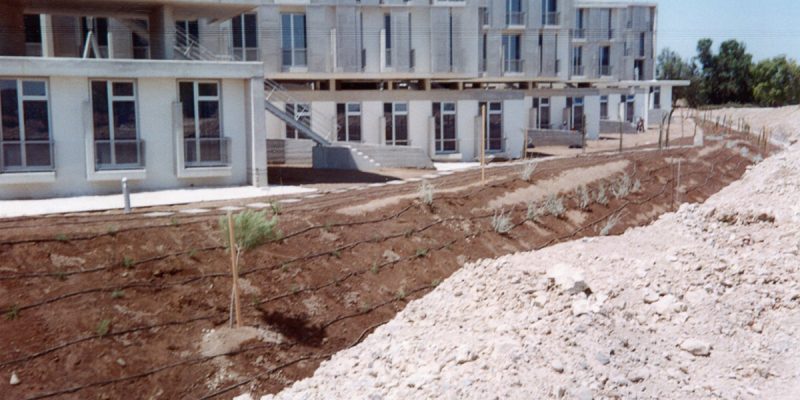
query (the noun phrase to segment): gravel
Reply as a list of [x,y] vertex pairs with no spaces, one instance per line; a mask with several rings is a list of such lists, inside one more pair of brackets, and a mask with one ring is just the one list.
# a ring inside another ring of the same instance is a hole
[[664,215],[649,227],[630,229],[622,236],[583,239],[536,251],[468,264],[423,298],[415,301],[357,346],[341,352],[322,364],[312,377],[299,381],[276,396],[268,395],[261,399],[405,399],[656,398],[791,399],[800,391],[800,199],[800,145],[795,145],[755,166],[738,181],[700,205],[683,204],[677,212]]

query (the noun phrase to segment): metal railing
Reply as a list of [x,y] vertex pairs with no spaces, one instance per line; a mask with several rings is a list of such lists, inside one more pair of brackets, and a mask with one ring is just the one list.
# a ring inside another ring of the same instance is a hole
[[506,15],[506,25],[511,26],[525,26],[525,12],[519,11],[508,11]]
[[600,76],[611,76],[613,70],[611,65],[600,65],[599,70],[599,72]]
[[[273,80],[265,79],[265,100],[272,103],[297,104],[305,104],[310,102],[304,100],[300,100],[296,99],[290,95],[288,90],[278,83]],[[332,141],[334,132],[330,124],[321,124],[319,121],[335,121],[336,115],[331,115],[323,112],[318,109],[312,111],[315,115],[310,118],[310,123],[306,124],[301,120],[296,120],[318,134]]]
[[459,152],[459,148],[460,138],[440,138],[438,139],[434,139],[435,153],[438,154],[451,154]]
[[524,59],[504,59],[504,72],[511,73],[520,73],[523,71],[524,63]]
[[242,61],[256,61],[260,60],[260,48],[244,47],[231,47],[230,52],[235,60]]
[[231,154],[230,153],[230,138],[224,137],[202,138],[194,138],[184,139],[184,163],[186,168],[227,166],[230,165]]
[[303,67],[307,66],[307,48],[282,48],[282,65],[284,68],[299,67]]
[[2,140],[0,143],[0,173],[21,172],[48,172],[55,170],[54,153],[54,142],[50,140],[36,140],[16,141]]
[[102,170],[112,170],[139,169],[145,167],[145,162],[144,141],[136,139],[117,139],[113,140],[94,140],[95,152],[95,169],[99,171]]
[[573,38],[576,39],[586,39],[586,29],[582,28],[576,28],[578,29],[573,29]]
[[235,61],[234,57],[230,55],[219,55],[202,46],[194,36],[189,34],[182,28],[176,28],[175,32],[176,36],[175,48],[185,59],[200,61]]
[[543,13],[542,24],[545,25],[560,25],[560,12],[545,12],[547,13]]
[[572,68],[572,75],[579,76],[583,76],[585,72],[584,66],[582,65],[573,65]]

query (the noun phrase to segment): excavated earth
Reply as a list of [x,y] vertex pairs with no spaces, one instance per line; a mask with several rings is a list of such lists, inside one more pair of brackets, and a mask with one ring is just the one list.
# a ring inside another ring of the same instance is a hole
[[[495,383],[503,376],[509,393],[524,393],[534,379],[521,369],[518,380],[486,357],[514,363],[519,344],[476,346],[462,334],[475,330],[476,341],[499,329],[516,336],[519,325],[472,319],[471,301],[481,300],[480,314],[504,319],[510,310],[546,340],[560,340],[569,347],[521,353],[527,367],[561,359],[565,369],[558,380],[541,370],[549,390],[601,389],[587,353],[587,368],[577,368],[568,355],[590,340],[606,346],[612,366],[624,357],[656,360],[641,329],[679,330],[686,322],[718,329],[706,320],[688,318],[691,301],[713,302],[734,287],[714,281],[691,298],[685,290],[693,282],[739,271],[745,264],[719,271],[663,258],[685,256],[684,247],[703,241],[678,241],[668,229],[650,240],[665,246],[662,253],[640,263],[628,258],[640,246],[624,235],[600,258],[585,256],[603,241],[578,242],[577,248],[553,247],[541,256],[513,256],[502,261],[503,269],[478,260],[542,248],[601,233],[614,235],[649,223],[681,203],[699,203],[741,177],[749,166],[768,154],[740,134],[723,136],[708,126],[706,147],[677,147],[539,161],[530,181],[521,180],[522,163],[488,169],[486,185],[480,183],[480,172],[473,170],[430,179],[435,188],[433,204],[427,207],[417,199],[418,181],[398,182],[377,187],[363,187],[290,202],[268,212],[278,212],[282,237],[243,255],[241,273],[243,329],[227,329],[231,284],[228,256],[219,237],[220,210],[199,214],[173,213],[181,208],[207,206],[246,206],[250,201],[153,208],[126,215],[113,211],[0,220],[0,392],[4,398],[229,398],[240,393],[272,394],[314,374],[320,363],[345,349],[317,374],[322,377],[344,358],[360,357],[360,367],[352,365],[353,379],[371,376],[365,354],[375,353],[375,360],[401,356],[375,344],[411,316],[430,332],[430,343],[411,334],[404,371],[371,370],[388,383],[397,377],[407,378],[417,372],[416,363],[449,352],[468,368],[480,366],[483,382],[473,375],[471,383]],[[693,279],[679,285],[650,283],[649,289],[660,299],[674,295],[674,306],[658,316],[643,312],[609,312],[620,300],[642,302],[644,278],[628,284],[632,274],[658,274],[668,266]],[[569,296],[552,287],[538,269],[547,259],[570,260],[585,273],[588,289]],[[402,398],[460,394],[417,380],[413,387],[402,382],[402,392],[374,392]],[[559,217],[545,211],[528,220],[528,208],[540,209],[551,195],[559,195],[566,209]],[[775,291],[754,304],[762,314],[793,301]],[[321,398],[360,398],[360,392],[335,392],[340,376],[319,391]],[[626,346],[595,328],[615,324],[630,334]],[[608,202],[592,200],[582,208],[578,185],[585,183],[594,198],[603,186]],[[611,191],[625,176],[639,189],[616,198]],[[619,269],[596,278],[589,266],[605,264],[619,261]],[[497,233],[491,221],[500,213],[510,217],[508,233]],[[433,375],[452,371],[444,361],[418,370]],[[428,293],[435,303],[419,303],[381,329],[410,303]],[[682,352],[672,351],[678,369],[694,365]],[[587,311],[572,316],[575,301],[583,299]],[[754,360],[737,373],[762,375],[748,365],[764,365]],[[749,282],[750,275],[730,275],[730,283]],[[754,279],[782,282],[769,267],[768,274]],[[736,218],[733,223],[717,222],[718,230],[741,225]],[[441,319],[448,313],[466,318],[451,323]],[[648,375],[661,373],[656,364],[646,363]],[[515,270],[519,282],[500,284]],[[650,393],[631,383],[621,390]],[[313,388],[317,378],[290,389]],[[452,353],[446,342],[468,346]],[[763,332],[772,333],[773,325],[761,320]],[[456,388],[471,382],[443,380]],[[774,224],[783,223],[781,214],[763,211],[776,218]],[[701,339],[722,345],[715,337],[702,335]],[[522,269],[513,266],[516,259],[526,259]],[[719,304],[719,318],[730,311]],[[354,387],[351,380],[338,389]]]

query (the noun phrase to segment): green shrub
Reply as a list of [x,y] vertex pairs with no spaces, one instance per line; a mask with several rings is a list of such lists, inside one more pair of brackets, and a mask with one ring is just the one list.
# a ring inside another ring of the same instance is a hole
[[[278,220],[278,216],[274,214],[271,218],[267,218],[265,211],[259,211],[247,210],[233,216],[234,234],[235,245],[239,251],[246,251],[256,247],[270,240],[278,239],[281,233],[277,230]],[[228,222],[226,217],[221,217],[219,221],[220,229],[223,240],[226,247],[230,247],[229,239]]]

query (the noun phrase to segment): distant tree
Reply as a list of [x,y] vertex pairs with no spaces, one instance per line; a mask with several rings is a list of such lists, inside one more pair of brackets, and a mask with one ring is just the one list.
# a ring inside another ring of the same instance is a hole
[[752,101],[752,79],[751,75],[752,55],[747,53],[745,44],[734,40],[728,40],[721,43],[719,53],[715,55],[712,49],[713,42],[709,39],[701,39],[698,43],[696,61],[701,65],[701,81],[699,89],[699,97],[701,103],[720,104],[732,102],[747,103]]
[[664,48],[657,58],[657,79],[662,80],[684,80],[692,82],[689,87],[675,87],[673,90],[673,104],[679,99],[684,99],[688,102],[690,106],[697,106],[699,102],[698,95],[698,90],[700,83],[697,67],[693,61],[689,60],[683,60],[678,53],[668,48]]
[[756,103],[762,106],[767,106],[772,107],[800,103],[800,68],[794,60],[787,59],[784,55],[767,60],[763,60],[752,66],[751,73],[753,81],[753,97]]

